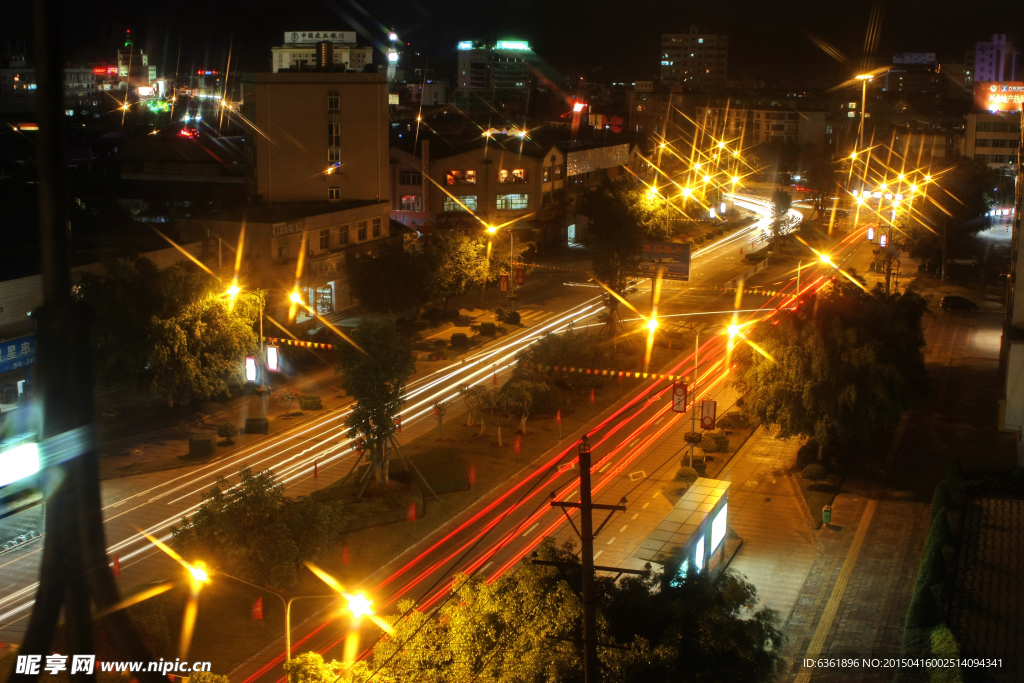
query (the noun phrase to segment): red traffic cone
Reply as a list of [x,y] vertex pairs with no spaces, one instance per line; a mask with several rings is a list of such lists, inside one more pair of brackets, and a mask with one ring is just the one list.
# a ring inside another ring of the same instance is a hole
[[470,486],[475,486],[475,466],[471,465],[469,470],[468,477]]
[[121,573],[120,563],[119,559],[119,555],[115,555],[112,565],[112,569],[114,577],[119,577]]
[[595,395],[594,390],[592,387],[590,394],[590,402],[592,405],[595,401]]
[[350,560],[349,557],[349,553],[347,545],[343,546],[342,561],[343,565],[347,566]]
[[417,517],[417,513],[416,506],[415,502],[409,505],[407,513],[407,521],[415,521]]
[[560,408],[556,413],[556,422],[560,424],[561,422]]
[[520,451],[520,436],[516,437],[515,445],[514,449],[515,453],[519,453]]

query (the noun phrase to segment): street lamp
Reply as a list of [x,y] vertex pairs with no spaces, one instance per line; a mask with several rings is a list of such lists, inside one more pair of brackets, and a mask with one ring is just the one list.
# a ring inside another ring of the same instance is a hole
[[866,108],[866,89],[868,81],[873,79],[873,74],[860,74],[855,77],[862,82],[862,103],[860,121],[860,126],[858,144],[858,149],[863,149],[863,140],[865,124]]
[[[335,594],[323,595],[303,595],[295,596],[286,599],[284,595],[273,590],[222,572],[216,572],[220,576],[231,579],[256,589],[273,595],[280,599],[284,608],[285,624],[285,661],[289,663],[291,646],[290,635],[290,607],[296,600],[305,599],[334,599],[339,597]],[[358,613],[353,599],[349,599],[349,607],[355,616],[360,616],[366,612]],[[351,598],[362,598],[366,604],[359,603],[369,609],[369,601],[364,596],[358,595]],[[195,568],[190,567],[189,571],[194,573]]]

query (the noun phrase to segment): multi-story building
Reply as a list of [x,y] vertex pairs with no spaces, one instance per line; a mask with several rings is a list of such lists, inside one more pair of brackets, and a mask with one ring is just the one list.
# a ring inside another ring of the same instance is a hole
[[321,314],[353,306],[344,265],[346,254],[372,251],[391,235],[388,142],[388,92],[385,74],[326,72],[249,73],[243,80],[244,114],[252,129],[246,135],[249,205],[177,222],[181,233],[194,239],[235,245],[244,226],[243,278],[276,294],[267,301],[281,315],[288,304],[282,292],[295,277],[296,261],[302,253],[305,263],[300,288],[310,308]]
[[143,49],[134,46],[130,28],[126,33],[124,46],[117,51],[117,71],[120,89],[150,86],[157,78],[156,67],[148,65],[148,57]]
[[529,63],[535,60],[535,56],[527,41],[511,40],[499,40],[494,45],[473,41],[460,41],[457,46],[457,69],[456,78],[457,88],[462,91],[490,91],[494,90],[526,92],[529,87]]
[[974,50],[967,53],[969,70],[973,71],[974,81],[1016,81],[1017,72],[1020,67],[1020,54],[1014,47],[1013,43],[1008,41],[1005,34],[994,34],[991,41],[980,41],[975,43]]
[[358,46],[355,31],[318,32],[314,31],[286,31],[283,44],[272,48],[272,69],[274,73],[311,67],[322,69],[329,68],[352,71],[363,72],[365,65],[372,64],[373,48]]
[[703,129],[715,135],[734,140],[741,140],[744,146],[774,140],[806,146],[821,146],[827,143],[828,128],[825,111],[796,111],[791,109],[771,108],[728,108],[720,106],[697,106],[695,119]]
[[391,149],[393,197],[392,219],[406,224],[472,230],[482,229],[486,225],[515,225],[525,239],[535,242],[540,249],[582,240],[582,226],[576,231],[576,195],[606,178],[618,176],[627,165],[645,173],[645,163],[633,154],[628,143],[596,144],[532,140],[513,129],[491,130],[474,138],[432,135],[421,138],[414,153],[411,146],[395,146]]
[[966,116],[964,131],[964,155],[984,162],[992,168],[1004,170],[1011,170],[1013,164],[1018,162],[1021,132],[1021,110],[1016,111],[998,112],[972,112]]
[[[10,59],[7,66],[0,68],[0,112],[9,113],[35,113],[36,69],[27,67],[26,62],[20,59]],[[63,90],[66,113],[70,115],[95,108],[98,104],[97,74],[93,68],[68,67],[63,70]]]
[[687,33],[663,34],[660,67],[662,84],[682,85],[686,90],[718,91],[726,87],[728,71],[728,35],[702,33],[697,25],[692,25]]

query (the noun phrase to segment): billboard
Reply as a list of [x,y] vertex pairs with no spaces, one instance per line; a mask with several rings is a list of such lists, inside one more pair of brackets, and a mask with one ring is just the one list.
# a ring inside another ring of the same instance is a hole
[[284,42],[287,44],[313,44],[324,41],[335,43],[356,44],[356,33],[353,31],[289,31],[284,33]]
[[1005,111],[1010,112],[1020,112],[1024,106],[1024,82],[976,82],[974,92],[976,109],[997,112]]
[[937,62],[936,53],[911,52],[895,53],[893,59],[893,65],[930,65],[934,66]]
[[687,243],[668,243],[646,242],[642,246],[642,257],[644,261],[640,263],[639,269],[642,276],[653,277],[660,271],[663,279],[681,280],[685,281],[689,280],[691,244]]

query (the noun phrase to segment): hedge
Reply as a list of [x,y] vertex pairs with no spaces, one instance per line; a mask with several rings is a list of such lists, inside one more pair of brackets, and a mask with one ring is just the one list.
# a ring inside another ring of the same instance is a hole
[[318,410],[322,409],[322,405],[320,396],[316,394],[307,393],[299,395],[299,405],[301,410]]
[[250,417],[245,419],[245,433],[250,434],[267,434],[269,430],[269,420],[265,417]]
[[189,456],[199,458],[213,457],[216,447],[216,439],[212,437],[189,438]]

